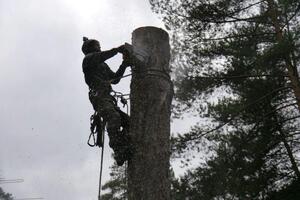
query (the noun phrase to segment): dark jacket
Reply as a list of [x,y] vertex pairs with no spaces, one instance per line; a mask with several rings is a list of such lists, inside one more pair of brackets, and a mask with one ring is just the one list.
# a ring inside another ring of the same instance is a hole
[[118,53],[117,49],[111,49],[111,50],[99,52],[95,52],[87,54],[84,59],[82,65],[85,81],[89,87],[91,89],[95,90],[99,90],[103,93],[109,94],[111,91],[111,84],[115,84],[119,83],[120,80],[124,73],[126,69],[126,65],[122,63],[117,71],[118,72],[113,72],[105,62],[108,59],[114,56]]

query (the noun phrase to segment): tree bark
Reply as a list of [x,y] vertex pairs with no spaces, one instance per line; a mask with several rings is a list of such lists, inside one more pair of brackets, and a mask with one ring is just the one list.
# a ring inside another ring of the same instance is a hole
[[132,43],[134,52],[143,52],[144,57],[143,62],[136,62],[133,67],[133,73],[131,85],[131,123],[130,134],[134,148],[134,154],[128,165],[128,184],[129,200],[170,200],[169,160],[170,156],[170,110],[173,93],[173,86],[169,74],[170,70],[169,65],[170,54],[169,37],[167,33],[161,29],[153,27],[144,27],[134,30],[132,37]]

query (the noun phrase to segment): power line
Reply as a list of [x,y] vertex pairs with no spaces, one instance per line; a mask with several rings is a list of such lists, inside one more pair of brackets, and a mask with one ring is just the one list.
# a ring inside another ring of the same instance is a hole
[[[0,184],[7,184],[16,183],[20,183],[24,182],[24,179],[8,179],[0,178]],[[13,198],[13,200],[40,200],[45,198],[39,197],[35,198],[17,198],[19,199]]]
[[0,184],[5,184],[16,183],[20,183],[24,182],[24,179],[0,179]]

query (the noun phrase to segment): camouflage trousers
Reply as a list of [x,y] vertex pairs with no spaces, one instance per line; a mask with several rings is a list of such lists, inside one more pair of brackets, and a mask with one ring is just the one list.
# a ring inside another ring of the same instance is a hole
[[118,108],[116,104],[116,100],[110,95],[95,95],[91,97],[90,94],[90,100],[94,108],[100,115],[106,123],[106,126],[109,138],[109,146],[113,149],[114,153],[115,161],[116,159],[118,165],[122,165],[125,161],[129,159],[130,155],[130,144],[128,132],[129,130],[129,116]]

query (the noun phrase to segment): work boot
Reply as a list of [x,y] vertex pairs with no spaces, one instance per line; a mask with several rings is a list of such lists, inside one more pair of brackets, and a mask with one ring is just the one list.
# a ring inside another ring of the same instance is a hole
[[122,133],[118,131],[118,132],[113,133],[111,132],[109,136],[109,145],[113,150],[114,154],[114,158],[119,166],[123,165],[123,163],[127,160],[124,157],[124,152],[122,147],[123,145],[123,138],[121,134]]
[[130,142],[128,137],[124,137],[124,135],[119,135],[118,140],[118,145],[114,146],[113,151],[114,149],[114,157],[116,161],[119,166],[123,165],[124,162],[130,160],[132,156],[133,152],[132,145],[128,142]]
[[116,149],[115,151],[114,149],[114,158],[117,163],[118,166],[122,166],[126,160],[126,158],[124,156],[124,152],[121,151]]

